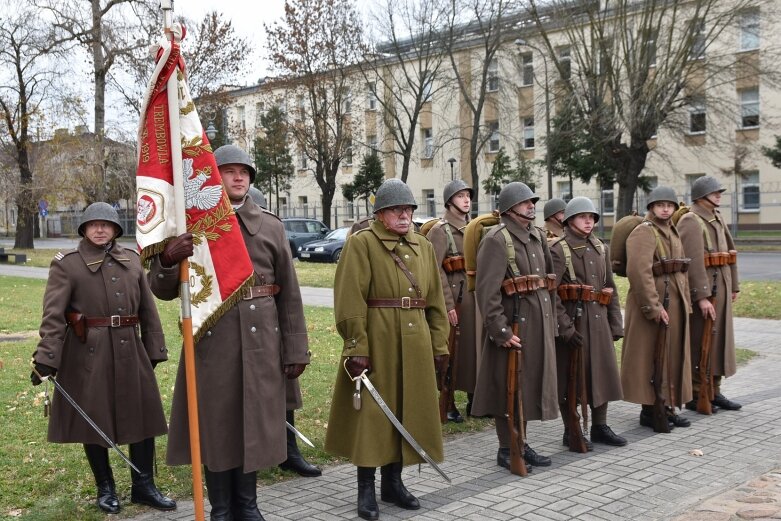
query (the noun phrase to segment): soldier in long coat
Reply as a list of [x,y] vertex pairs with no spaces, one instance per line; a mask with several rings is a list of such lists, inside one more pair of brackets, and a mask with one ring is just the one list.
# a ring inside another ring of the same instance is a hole
[[563,232],[563,227],[564,211],[567,204],[562,198],[552,198],[545,203],[543,210],[543,214],[545,223],[544,228],[548,239],[554,239],[562,236]]
[[[520,294],[519,335],[515,336],[512,331],[515,298],[502,291],[502,282],[513,275],[508,267],[508,233],[514,250],[514,261],[518,272],[523,276],[536,276],[544,280],[554,269],[544,233],[534,226],[535,204],[539,198],[524,183],[514,182],[503,187],[499,197],[500,224],[490,230],[480,243],[477,256],[476,293],[477,304],[484,321],[484,342],[473,407],[474,415],[494,415],[499,445],[497,464],[506,468],[510,466],[510,430],[506,417],[507,367],[509,348],[522,346],[522,370],[520,385],[522,389],[524,420],[548,420],[556,418],[558,414],[555,347],[556,319],[551,295],[546,286]],[[528,444],[524,449],[524,459],[532,466],[547,466],[551,464],[550,458],[536,453]]]
[[[687,409],[696,410],[697,394],[700,383],[697,367],[699,363],[706,316],[714,318],[711,341],[709,374],[713,376],[715,396],[712,405],[727,410],[739,410],[741,405],[725,397],[721,392],[722,377],[732,376],[736,371],[736,360],[732,313],[732,304],[737,299],[739,288],[736,254],[730,256],[730,252],[735,252],[735,245],[730,233],[718,209],[724,189],[714,177],[704,176],[696,179],[692,186],[692,205],[689,212],[680,219],[677,226],[680,233],[686,255],[692,259],[688,274],[692,302],[697,304],[697,308],[690,317],[692,376],[694,399],[686,404]],[[715,283],[715,303],[710,302],[712,297]],[[706,256],[713,262],[705,263]]]
[[[51,263],[44,301],[39,343],[33,357],[36,370],[42,376],[54,375],[75,401],[110,439],[118,444],[130,444],[130,459],[142,473],[132,472],[131,502],[146,504],[162,510],[176,509],[176,502],[160,494],[153,481],[154,437],[166,434],[167,429],[158,387],[153,369],[159,363],[168,359],[160,320],[137,251],[123,248],[116,240],[123,232],[116,210],[107,203],[94,203],[85,210],[78,231],[83,238],[75,249],[57,254]],[[53,401],[47,439],[55,443],[83,443],[97,486],[97,505],[107,513],[117,513],[120,509],[106,443],[64,398],[57,396]],[[36,386],[41,381],[34,372],[31,378]]]
[[[256,473],[260,469],[278,465],[287,459],[285,418],[286,410],[286,379],[296,378],[303,372],[310,358],[300,290],[282,223],[277,216],[260,208],[246,193],[255,174],[250,157],[236,146],[228,145],[214,151],[226,191],[234,207],[255,275],[254,298],[248,295],[227,311],[201,338],[195,347],[201,446],[212,520],[243,519],[262,519],[257,506]],[[151,287],[158,299],[171,300],[178,296],[178,262],[192,253],[192,249],[182,248],[180,243],[193,241],[189,233],[168,242],[162,254],[154,258],[150,273]],[[170,465],[190,464],[190,450],[184,367],[181,358],[173,397],[167,459]]]
[[[432,227],[426,236],[434,247],[444,293],[445,303],[451,328],[458,326],[459,331],[454,360],[451,356],[450,363],[457,371],[451,376],[455,383],[455,389],[466,392],[468,399],[466,410],[468,416],[471,412],[479,355],[482,347],[479,336],[479,326],[474,293],[467,290],[463,252],[464,230],[467,224],[473,191],[463,180],[458,179],[447,184],[444,189],[445,212],[441,220]],[[459,423],[463,422],[463,418],[452,401],[447,412],[447,421]],[[460,293],[461,301],[457,303]]]
[[[668,325],[665,362],[663,370],[662,391],[671,427],[689,427],[689,420],[675,413],[675,409],[690,400],[692,395],[688,316],[691,310],[687,275],[683,270],[685,254],[678,232],[671,222],[672,214],[678,206],[674,191],[667,187],[656,187],[649,196],[648,211],[643,222],[631,232],[626,242],[627,260],[627,275],[630,285],[625,308],[625,336],[622,349],[621,378],[624,400],[643,405],[640,420],[641,425],[653,427],[652,413],[655,396],[651,380],[654,370],[654,357],[657,335],[663,322]],[[662,260],[672,263],[674,271],[663,273]],[[669,306],[664,308],[664,297],[667,290]]]
[[[374,479],[376,467],[381,466],[381,499],[407,509],[419,509],[419,502],[404,486],[401,480],[402,466],[417,464],[424,461],[400,435],[365,390],[360,411],[353,407],[354,384],[350,377],[357,377],[365,370],[392,412],[434,461],[441,461],[443,457],[441,426],[439,422],[435,366],[440,373],[447,365],[447,339],[449,327],[444,304],[444,298],[433,247],[422,235],[412,230],[411,216],[417,206],[408,186],[397,179],[388,179],[378,190],[375,202],[375,219],[367,229],[358,231],[347,240],[336,272],[334,288],[335,317],[337,329],[344,342],[342,357],[337,371],[325,447],[330,453],[347,458],[358,467],[358,515],[365,519],[378,519],[379,513],[375,496]],[[412,275],[407,275],[396,262],[401,262]]]
[[569,445],[566,416],[568,399],[577,400],[577,396],[567,397],[570,355],[573,348],[580,348],[582,353],[581,367],[584,374],[585,392],[592,416],[591,441],[616,446],[623,446],[627,443],[624,438],[615,434],[607,424],[608,401],[622,400],[621,384],[613,342],[623,337],[623,324],[618,293],[615,285],[607,246],[591,233],[599,217],[590,199],[576,196],[567,205],[563,217],[565,224],[562,237],[550,244],[558,290],[555,296],[559,336],[557,343],[557,374],[560,409],[565,422],[563,444]]

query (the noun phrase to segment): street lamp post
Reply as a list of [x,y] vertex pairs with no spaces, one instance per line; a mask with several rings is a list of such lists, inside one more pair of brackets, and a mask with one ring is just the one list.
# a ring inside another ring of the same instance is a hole
[[520,47],[522,46],[529,47],[537,51],[543,59],[544,66],[545,86],[545,111],[546,133],[546,160],[547,180],[548,198],[553,199],[553,191],[552,180],[553,176],[552,159],[550,148],[551,125],[550,118],[550,104],[549,83],[547,59],[544,52],[538,47],[521,38],[517,38],[514,43]]
[[452,157],[447,160],[447,161],[450,165],[451,175],[451,181],[454,180],[454,165],[457,160],[454,158]]
[[209,122],[205,131],[205,132],[207,136],[210,141],[215,139],[218,133],[218,132],[214,125],[213,121],[209,121]]

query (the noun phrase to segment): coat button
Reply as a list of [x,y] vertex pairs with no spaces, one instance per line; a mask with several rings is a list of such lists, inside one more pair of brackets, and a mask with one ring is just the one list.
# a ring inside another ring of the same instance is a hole
[[276,325],[274,329],[276,333],[277,331],[278,333],[279,329]]
[[257,331],[256,326],[255,328],[254,326],[250,328],[250,330],[253,334],[254,333]]
[[120,342],[122,344],[126,343],[126,340],[125,339],[121,339]]
[[501,332],[504,333],[506,332],[506,328],[501,328]]
[[160,352],[166,352],[166,348],[165,347],[161,347],[160,350]]
[[114,294],[118,297],[121,296],[121,292],[117,292]]
[[115,277],[115,276],[111,278],[112,282],[116,282],[118,280],[117,277]]
[[56,356],[52,353],[48,353],[48,358],[50,359],[54,359],[55,357]]
[[89,350],[90,353],[94,353],[94,347],[90,347]]
[[408,292],[411,292],[409,293],[413,292],[413,288],[411,286],[409,289],[408,287]]
[[211,330],[210,330],[206,332],[206,336],[212,336],[212,334]]
[[162,279],[164,278],[164,275],[161,273],[160,272],[157,276],[157,278]]
[[409,327],[413,327],[413,323],[411,321],[408,325]]
[[257,307],[253,304],[251,304],[249,308],[254,311],[256,308]]
[[109,262],[108,261],[107,266],[113,266],[113,262]]
[[548,301],[547,297],[544,297],[544,302],[547,302]]
[[534,258],[536,255],[533,253],[530,255]]

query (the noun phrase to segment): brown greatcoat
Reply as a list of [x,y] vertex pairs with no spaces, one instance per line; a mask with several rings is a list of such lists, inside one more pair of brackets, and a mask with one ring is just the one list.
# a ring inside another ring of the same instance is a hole
[[[501,282],[508,276],[508,253],[502,227],[506,227],[512,237],[516,264],[521,275],[537,275],[544,277],[554,269],[544,232],[533,226],[526,228],[502,215],[500,225],[491,229],[480,243],[477,256],[476,293],[477,304],[484,319],[485,338],[472,411],[476,415],[503,416],[506,412],[507,366],[508,350],[501,345],[511,338],[514,298],[506,296],[501,289]],[[520,296],[519,334],[522,344],[522,370],[521,381],[525,420],[548,420],[558,417],[555,349],[556,319],[551,295],[547,290],[541,289]]]
[[[716,318],[711,344],[711,375],[732,376],[736,371],[735,345],[732,316],[732,293],[739,292],[737,264],[705,268],[704,261],[704,254],[707,250],[707,244],[699,221],[703,222],[710,237],[714,252],[725,252],[735,249],[734,242],[718,211],[711,212],[695,202],[687,214],[680,219],[677,226],[683,243],[686,256],[692,259],[688,274],[692,303],[711,297],[715,273],[717,290],[715,304]],[[693,366],[699,363],[704,320],[698,306],[694,305],[694,310],[690,318],[691,342],[691,353]]]
[[[604,288],[612,288],[614,292],[610,304],[606,307],[596,302],[584,302],[578,328],[583,337],[582,349],[589,406],[598,407],[609,401],[621,400],[623,396],[613,341],[623,336],[622,319],[618,294],[613,278],[609,252],[606,245],[602,244],[600,249],[599,239],[590,234],[588,238],[581,238],[568,227],[564,227],[563,239],[551,243],[551,253],[558,284],[582,284],[593,286],[596,292]],[[570,337],[574,333],[576,310],[576,301],[564,302],[555,294],[559,339]],[[557,341],[557,372],[559,401],[564,402],[566,391],[570,350],[562,341]],[[576,280],[571,280],[561,240],[569,245],[571,261]]]
[[677,231],[670,221],[665,222],[656,219],[650,211],[645,217],[645,221],[631,232],[626,242],[627,260],[627,275],[630,285],[625,308],[625,336],[622,349],[621,378],[625,401],[649,405],[655,402],[651,380],[656,340],[660,325],[654,320],[661,315],[666,280],[668,280],[669,308],[669,327],[667,335],[667,355],[663,375],[662,389],[666,405],[678,406],[692,399],[691,368],[689,348],[689,324],[688,317],[691,310],[687,277],[685,273],[677,273],[655,277],[652,271],[652,264],[660,259],[655,236],[651,227],[656,227],[667,258],[685,258],[680,238]]
[[[255,284],[277,284],[280,288],[278,295],[240,301],[226,312],[211,329],[207,331],[195,347],[202,461],[213,473],[240,467],[249,472],[279,464],[287,458],[285,418],[286,404],[286,381],[283,364],[309,364],[308,346],[300,290],[282,223],[275,215],[262,209],[248,197],[236,211],[244,240],[255,270]],[[190,448],[184,372],[184,360],[180,359],[172,407],[167,459],[168,465],[190,464]],[[155,257],[150,274],[152,290],[161,299],[170,300],[178,296],[177,285],[178,267],[163,268]]]
[[[129,444],[166,433],[166,424],[152,362],[167,361],[167,351],[157,310],[137,253],[114,242],[109,252],[83,238],[76,249],[56,255],[51,264],[43,306],[43,317],[40,329],[41,339],[33,356],[35,361],[57,369],[57,380],[79,405],[112,440],[119,444]],[[50,442],[108,445],[69,404],[55,392],[48,432]],[[96,327],[87,329],[87,340],[83,344],[66,323],[65,312],[78,312],[91,318],[137,315],[140,322],[140,335],[137,327]]]
[[[482,348],[478,324],[474,293],[467,290],[465,271],[447,273],[442,264],[445,258],[457,255],[463,256],[463,246],[465,222],[449,205],[442,220],[433,226],[426,236],[434,247],[444,293],[445,303],[447,311],[455,309],[460,287],[463,285],[462,298],[458,313],[459,333],[456,350],[457,364],[457,373],[454,377],[456,390],[473,393],[477,375],[477,365]],[[446,230],[448,226],[452,234],[454,245],[450,244]]]
[[[366,390],[362,390],[362,405],[359,411],[353,408],[354,385],[343,367],[345,356],[369,356],[372,369],[369,378],[392,412],[432,459],[439,462],[444,458],[433,357],[447,354],[447,337],[449,326],[445,311],[443,292],[432,246],[422,235],[411,230],[404,237],[388,232],[380,221],[373,221],[369,228],[355,233],[346,242],[337,267],[334,285],[334,311],[337,329],[344,342],[342,356],[338,364],[325,444],[327,452],[347,458],[357,466],[375,467],[395,462],[410,465],[424,461],[401,437]],[[380,308],[367,306],[367,298],[418,297],[412,284],[390,256],[389,251],[395,252],[413,275],[426,301],[425,309]]]
[[547,239],[554,239],[563,236],[563,232],[564,230],[563,225],[553,218],[550,218],[545,221],[544,229],[547,235]]

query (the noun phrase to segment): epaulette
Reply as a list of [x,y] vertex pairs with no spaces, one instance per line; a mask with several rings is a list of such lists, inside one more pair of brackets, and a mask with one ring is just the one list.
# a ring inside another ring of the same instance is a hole
[[260,208],[262,213],[275,217],[277,220],[281,221],[281,218],[276,214],[270,211],[263,208]]
[[351,236],[355,236],[359,234],[360,233],[366,232],[372,230],[369,228],[364,228],[357,230],[351,234]]
[[65,256],[66,256],[73,253],[75,253],[79,250],[76,247],[71,250],[63,252],[59,252],[55,255],[53,260],[61,261]]

